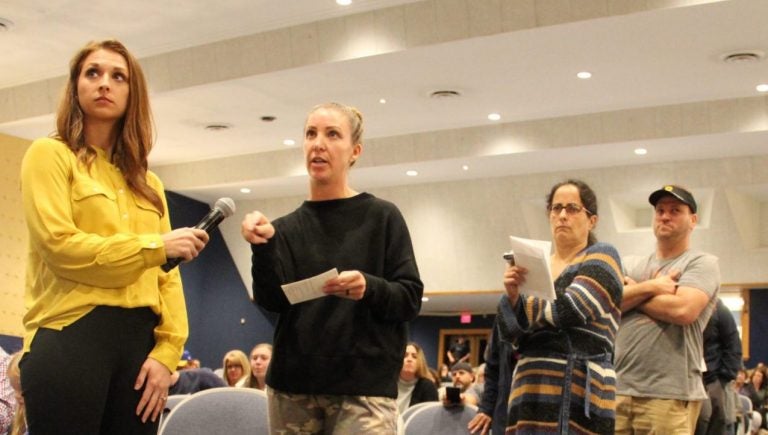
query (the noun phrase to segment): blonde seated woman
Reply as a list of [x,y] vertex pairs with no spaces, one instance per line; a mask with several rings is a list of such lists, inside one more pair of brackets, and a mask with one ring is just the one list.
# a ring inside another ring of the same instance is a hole
[[222,365],[224,372],[224,381],[231,387],[244,387],[251,376],[251,368],[248,357],[241,350],[231,350],[225,354]]

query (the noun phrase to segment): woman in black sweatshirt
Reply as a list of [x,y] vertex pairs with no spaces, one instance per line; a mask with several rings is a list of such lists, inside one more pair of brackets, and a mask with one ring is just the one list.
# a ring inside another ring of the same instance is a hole
[[[396,206],[372,195],[355,191],[348,184],[349,170],[362,153],[362,116],[356,109],[336,103],[318,105],[310,111],[304,129],[304,156],[310,183],[309,198],[295,211],[272,222],[258,211],[247,214],[242,224],[242,236],[252,244],[253,291],[255,303],[268,310],[279,313],[274,339],[274,351],[267,378],[272,431],[307,431],[311,433],[395,433],[397,385],[407,338],[406,322],[418,316],[423,291],[407,226]],[[322,296],[292,305],[280,286],[312,277],[335,268],[339,274],[321,283]]]

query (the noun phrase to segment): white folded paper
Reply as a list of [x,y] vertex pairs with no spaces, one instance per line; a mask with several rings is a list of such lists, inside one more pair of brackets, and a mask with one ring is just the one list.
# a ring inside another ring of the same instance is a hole
[[553,282],[551,276],[550,254],[551,250],[551,242],[549,241],[528,239],[510,236],[511,247],[514,255],[514,261],[516,265],[523,267],[529,271],[525,276],[525,281],[519,288],[519,292],[527,296],[532,296],[548,300],[554,300],[556,297]]
[[281,286],[287,298],[292,305],[298,303],[326,296],[322,289],[325,283],[329,280],[339,276],[337,269],[335,268],[330,270],[309,278],[291,283],[285,284]]

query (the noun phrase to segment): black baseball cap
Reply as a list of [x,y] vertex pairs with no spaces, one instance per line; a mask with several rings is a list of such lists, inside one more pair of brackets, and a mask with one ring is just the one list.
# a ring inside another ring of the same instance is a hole
[[464,362],[458,362],[451,367],[451,372],[455,372],[461,370],[463,370],[470,373],[474,373],[473,372],[472,366],[468,363]]
[[697,211],[697,204],[692,194],[688,191],[679,186],[673,185],[665,185],[664,187],[652,193],[649,197],[649,202],[655,207],[657,202],[664,196],[667,195],[671,196],[688,205],[694,215]]

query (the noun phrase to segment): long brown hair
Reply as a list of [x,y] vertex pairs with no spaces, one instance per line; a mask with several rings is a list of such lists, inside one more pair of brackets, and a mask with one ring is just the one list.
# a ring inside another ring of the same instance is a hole
[[415,375],[419,378],[425,378],[431,380],[429,369],[424,352],[420,345],[415,342],[408,342],[406,346],[412,346],[416,349],[417,355],[416,359],[417,361],[417,367]]
[[55,137],[68,145],[82,163],[90,168],[97,155],[95,150],[84,141],[84,115],[77,98],[78,81],[84,61],[93,52],[100,49],[108,50],[121,55],[126,61],[128,68],[129,94],[125,114],[119,121],[119,133],[112,151],[111,161],[119,168],[132,192],[146,199],[154,205],[161,213],[165,212],[162,201],[158,193],[147,184],[146,177],[148,166],[147,157],[153,146],[153,121],[149,101],[146,79],[138,62],[121,42],[113,39],[89,42],[70,61],[69,77],[57,113],[57,131]]
[[[255,373],[251,369],[251,372],[248,381],[246,381],[246,386],[250,388],[254,388],[261,389],[266,386],[260,385]],[[270,356],[271,361],[271,356],[273,352],[273,346],[268,343],[261,343],[254,346],[251,351],[249,355],[249,366],[250,364],[250,360],[253,354],[257,349],[262,348],[268,349]]]

